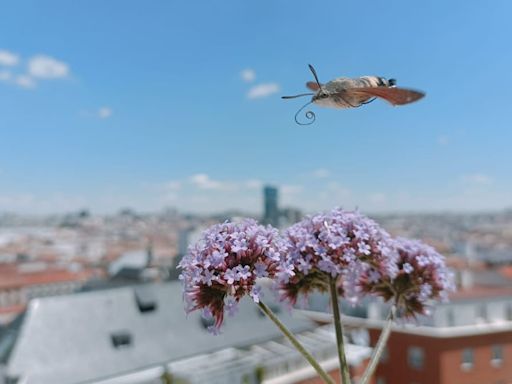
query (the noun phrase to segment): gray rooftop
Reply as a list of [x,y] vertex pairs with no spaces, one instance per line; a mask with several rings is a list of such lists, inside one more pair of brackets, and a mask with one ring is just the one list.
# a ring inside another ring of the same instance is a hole
[[[126,373],[228,347],[246,347],[280,337],[280,333],[271,321],[260,314],[257,306],[248,299],[242,301],[238,314],[233,318],[226,317],[221,336],[213,336],[207,333],[197,312],[186,316],[183,309],[181,285],[176,282],[81,293],[73,295],[38,299],[31,301],[12,351],[8,358],[6,370],[8,377],[22,377],[21,384],[60,384],[85,383]],[[292,317],[287,311],[281,311],[278,316],[295,332],[313,329],[313,325],[305,319]],[[264,301],[270,301],[272,295],[268,292]],[[113,337],[119,345],[115,348]]]

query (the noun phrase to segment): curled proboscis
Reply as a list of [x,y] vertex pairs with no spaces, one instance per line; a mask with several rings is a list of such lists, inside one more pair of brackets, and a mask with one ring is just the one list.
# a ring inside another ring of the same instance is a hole
[[313,124],[316,119],[316,115],[313,111],[309,110],[305,112],[305,118],[310,121],[304,122],[300,122],[298,118],[299,114],[310,104],[313,102],[308,102],[297,111],[295,115],[295,122],[299,125],[309,125]]

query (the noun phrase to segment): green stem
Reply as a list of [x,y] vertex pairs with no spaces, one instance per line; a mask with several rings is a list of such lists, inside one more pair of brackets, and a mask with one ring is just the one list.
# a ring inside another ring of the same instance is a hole
[[334,318],[334,324],[336,333],[338,354],[340,365],[340,373],[342,380],[341,382],[344,384],[349,384],[351,383],[348,365],[344,348],[343,330],[342,328],[340,312],[338,299],[338,295],[336,283],[336,279],[331,276],[329,281],[330,285],[330,289],[331,301]]
[[272,320],[281,331],[289,340],[292,344],[303,356],[311,365],[316,371],[325,383],[330,384],[335,384],[334,380],[323,370],[319,364],[315,359],[300,343],[297,339],[275,315],[270,308],[260,301],[258,305],[263,312]]
[[368,365],[360,381],[360,384],[367,384],[374,372],[379,362],[390,334],[393,321],[395,314],[395,308],[396,307],[392,306],[389,313],[386,326],[383,329],[380,335],[376,345],[373,351]]

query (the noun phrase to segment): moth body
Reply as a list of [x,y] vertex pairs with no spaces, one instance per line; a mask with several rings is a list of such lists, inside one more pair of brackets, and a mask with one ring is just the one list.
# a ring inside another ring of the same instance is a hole
[[358,107],[371,101],[375,96],[363,93],[351,92],[357,88],[362,89],[382,87],[383,88],[389,88],[394,86],[394,79],[388,80],[382,77],[372,76],[364,76],[359,78],[349,78],[343,77],[337,78],[322,85],[320,89],[316,83],[312,82],[306,83],[309,89],[316,90],[316,94],[312,98],[312,102],[319,106],[335,108],[341,109],[354,108]]
[[283,96],[284,99],[289,99],[306,96],[312,96],[311,101],[299,109],[295,115],[295,119],[298,124],[305,125],[311,124],[315,118],[315,114],[311,111],[306,111],[306,118],[311,120],[308,124],[303,124],[297,120],[297,116],[308,104],[313,103],[320,106],[341,109],[356,108],[369,103],[378,98],[385,100],[394,106],[408,104],[421,99],[425,95],[423,92],[405,88],[396,87],[396,80],[375,76],[365,76],[357,78],[353,78],[339,77],[324,84],[320,83],[315,70],[310,64],[309,67],[316,81],[307,82],[306,85],[312,92],[291,96]]

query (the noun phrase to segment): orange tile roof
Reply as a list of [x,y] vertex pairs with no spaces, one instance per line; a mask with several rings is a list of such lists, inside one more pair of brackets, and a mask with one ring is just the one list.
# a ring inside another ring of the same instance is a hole
[[28,286],[37,285],[78,281],[85,281],[95,274],[93,271],[87,270],[76,272],[72,272],[68,270],[60,268],[49,268],[41,271],[27,272],[20,272],[16,266],[2,266],[0,269],[0,290],[9,289],[16,289]]
[[14,305],[10,306],[5,306],[1,307],[0,305],[0,316],[5,315],[13,314],[17,314],[22,312],[25,310],[26,306],[24,305]]

